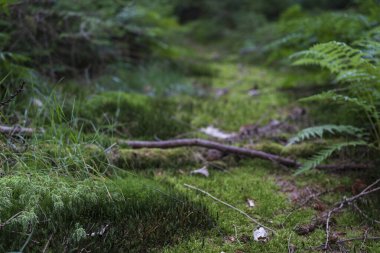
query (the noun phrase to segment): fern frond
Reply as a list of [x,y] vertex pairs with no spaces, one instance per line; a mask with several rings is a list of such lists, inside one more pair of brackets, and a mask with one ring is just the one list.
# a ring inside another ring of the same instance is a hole
[[380,25],[377,26],[371,29],[365,33],[364,34],[362,37],[364,39],[374,41],[380,42]]
[[301,33],[291,33],[273,41],[263,47],[263,50],[266,51],[277,50],[283,47],[295,44],[295,43],[299,43],[299,41],[306,40],[307,38],[305,34]]
[[362,82],[365,80],[376,80],[378,77],[378,70],[371,62],[362,51],[351,47],[344,43],[332,41],[327,43],[318,44],[305,51],[300,52],[292,55],[291,58],[295,60],[293,65],[318,65],[327,69],[337,75],[337,80],[342,82]]
[[366,38],[358,40],[353,43],[354,46],[360,48],[364,54],[366,59],[367,59],[373,63],[373,64],[378,66],[378,65],[380,62],[380,31],[379,34],[379,41],[374,40]]
[[376,119],[380,119],[377,109],[374,105],[369,103],[365,100],[357,97],[352,97],[344,95],[336,94],[336,93],[332,91],[328,91],[305,98],[301,99],[300,101],[304,102],[319,101],[328,101],[333,102],[339,104],[347,104],[349,103],[355,106],[364,111]]
[[297,170],[296,175],[303,173],[316,167],[319,165],[328,158],[335,152],[339,151],[344,148],[347,147],[352,147],[364,145],[368,145],[367,142],[363,141],[350,141],[352,142],[347,142],[334,144],[319,152],[310,159],[303,163],[301,167]]
[[308,139],[315,138],[323,138],[324,133],[329,133],[335,135],[349,135],[354,136],[358,138],[362,138],[364,134],[364,133],[363,129],[358,128],[348,125],[324,125],[320,126],[312,127],[304,129],[301,131],[295,136],[289,140],[288,145],[291,145]]
[[332,73],[338,73],[343,70],[354,67],[360,66],[367,62],[364,58],[364,54],[359,50],[352,48],[346,44],[341,42],[332,41],[327,43],[318,44],[312,47],[308,50],[302,51],[292,55],[291,58],[295,59],[294,65],[311,65],[309,64],[317,65],[328,68]]

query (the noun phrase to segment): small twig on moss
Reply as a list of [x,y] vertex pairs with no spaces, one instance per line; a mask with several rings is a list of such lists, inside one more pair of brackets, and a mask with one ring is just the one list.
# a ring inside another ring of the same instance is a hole
[[367,228],[364,233],[362,242],[360,248],[360,252],[363,252],[365,245],[366,242],[368,237],[369,229],[370,228]]
[[15,99],[15,97],[19,95],[24,89],[24,84],[26,83],[22,83],[18,89],[5,100],[0,102],[0,107],[1,107],[10,103],[11,101]]
[[363,241],[364,239],[367,240],[380,240],[380,237],[370,237],[366,236],[368,237],[363,238],[365,237],[350,238],[348,239],[338,240],[337,243],[343,243],[347,242],[360,240]]
[[36,130],[32,128],[27,128],[16,125],[17,126],[12,126],[0,125],[0,133],[8,134],[12,135],[16,134],[31,135],[36,132]]
[[370,217],[361,210],[357,205],[358,204],[353,204],[354,209],[365,218],[375,223],[380,224],[380,221],[372,218]]
[[6,221],[4,223],[0,223],[0,229],[11,222],[12,220],[19,216],[22,212],[21,210],[20,212],[19,212],[15,214]]
[[[257,158],[265,160],[274,161],[280,164],[289,167],[293,167],[298,168],[302,165],[295,160],[273,154],[257,150],[245,148],[222,144],[217,142],[210,141],[202,139],[174,139],[176,140],[158,141],[132,141],[120,140],[117,142],[121,145],[125,145],[129,146],[133,148],[157,148],[164,149],[182,147],[189,146],[193,146],[202,147],[210,149],[215,149],[225,153],[245,156],[253,158]],[[371,167],[366,164],[344,164],[342,165],[320,165],[316,166],[316,169],[329,170],[342,170],[363,169],[367,169]]]
[[295,253],[296,249],[294,245],[292,244],[291,243],[292,232],[289,236],[288,241],[288,253]]
[[[375,237],[369,237],[363,238],[365,237],[359,237],[344,239],[336,241],[336,244],[341,245],[347,242],[356,241],[363,241],[365,238],[367,241],[372,240],[380,240],[380,237],[379,237],[373,236]],[[308,247],[307,249],[315,251],[316,250],[320,250],[324,249],[325,245],[326,244],[322,244],[317,246],[312,247]]]
[[34,227],[32,227],[32,230],[28,236],[27,240],[25,242],[21,248],[20,248],[19,252],[23,252],[26,247],[29,243],[34,233]]
[[51,234],[43,249],[42,253],[45,253],[47,250],[51,240],[53,236],[53,234]]
[[272,229],[262,224],[258,221],[243,211],[235,207],[230,204],[219,199],[207,192],[201,189],[194,186],[188,184],[184,184],[185,187],[193,189],[203,193],[204,194],[221,203],[229,207],[245,216],[256,224],[271,231],[275,234],[276,234],[275,230]]
[[377,191],[380,191],[380,187],[374,188],[380,181],[380,179],[377,179],[376,181],[367,187],[361,192],[360,193],[349,198],[345,198],[341,201],[337,203],[334,205],[335,207],[329,211],[327,216],[326,223],[326,240],[324,246],[324,250],[327,250],[329,245],[330,235],[330,220],[332,215],[337,212],[341,210],[346,206],[351,204],[355,201],[362,197]]

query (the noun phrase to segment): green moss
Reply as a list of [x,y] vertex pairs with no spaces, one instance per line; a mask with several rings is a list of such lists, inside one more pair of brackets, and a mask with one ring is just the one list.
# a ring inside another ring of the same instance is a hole
[[[205,235],[200,235],[193,237],[188,241],[172,247],[168,248],[163,252],[233,252],[240,249],[244,252],[279,252],[287,242],[291,233],[292,235],[292,243],[300,247],[307,245],[312,245],[317,241],[323,241],[324,231],[317,232],[307,237],[297,236],[293,231],[294,226],[309,221],[313,216],[315,212],[309,209],[303,210],[294,213],[290,216],[286,215],[290,212],[291,205],[287,198],[284,194],[279,194],[278,187],[275,182],[274,177],[270,175],[271,171],[271,164],[266,162],[249,162],[243,166],[235,168],[226,173],[221,172],[211,171],[211,177],[206,179],[189,176],[174,177],[169,179],[170,182],[176,185],[176,188],[183,192],[189,192],[194,199],[203,201],[209,207],[211,211],[217,213],[219,229],[215,229]],[[184,183],[196,186],[208,192],[214,196],[242,210],[268,226],[276,230],[278,234],[274,236],[272,234],[269,243],[260,243],[252,241],[252,232],[258,226],[251,222],[244,216],[234,210],[219,203],[201,193],[188,189],[183,186]],[[223,236],[234,236],[241,240],[243,236],[248,237],[248,242],[241,241],[232,243],[224,241]],[[255,203],[255,208],[249,208],[246,203],[247,198],[253,199]]]
[[[178,240],[192,232],[198,229],[205,229],[213,223],[206,209],[200,205],[189,201],[189,199],[170,190],[152,181],[137,177],[129,177],[121,179],[108,180],[94,178],[90,180],[81,181],[50,175],[31,174],[27,176],[22,175],[0,178],[1,191],[0,200],[0,220],[7,223],[2,229],[2,233],[0,239],[1,251],[19,250],[32,230],[32,239],[25,250],[37,251],[42,250],[49,236],[53,236],[48,248],[54,251],[71,250],[78,249],[110,251],[126,250],[130,252],[138,252],[145,251],[150,248],[156,248]],[[91,236],[91,233],[96,233],[102,230],[107,225],[103,235]],[[13,219],[7,220],[15,215]]]
[[[294,178],[287,173],[275,170],[270,162],[260,161],[247,161],[242,165],[227,172],[219,172],[212,170],[210,178],[201,178],[189,176],[172,177],[168,180],[175,185],[182,192],[191,192],[193,199],[201,200],[209,207],[211,211],[217,213],[219,229],[216,228],[205,234],[194,234],[190,239],[175,246],[167,247],[164,252],[234,252],[238,250],[245,252],[282,252],[284,245],[288,245],[288,241],[302,252],[325,243],[325,231],[322,227],[305,236],[297,235],[294,230],[296,226],[309,223],[318,212],[306,206],[293,212],[293,206],[285,194],[279,193],[280,189],[275,182],[276,174],[280,174],[285,181],[288,174],[290,180],[294,180],[297,187],[321,187],[325,189],[332,189],[342,184],[348,184],[348,177],[343,177],[317,172],[311,175]],[[274,237],[272,234],[268,243],[259,243],[252,240],[252,231],[257,227],[245,217],[236,211],[217,202],[201,193],[185,188],[184,183],[196,186],[208,192],[214,196],[242,210],[278,232]],[[363,235],[363,229],[361,225],[362,220],[354,213],[348,211],[342,216],[338,216],[337,223],[333,227],[334,231],[345,231],[353,226],[356,230],[342,238],[348,238],[357,237]],[[326,201],[333,204],[341,198],[341,194],[333,192]],[[247,198],[253,199],[256,206],[249,209],[246,203]],[[229,242],[224,239],[225,235],[236,237],[240,241]],[[380,244],[377,242],[370,242],[365,246],[371,250]],[[349,248],[360,247],[361,241],[349,243]]]
[[177,121],[174,117],[176,106],[170,100],[164,99],[154,99],[146,96],[135,94],[131,94],[120,92],[106,92],[94,96],[85,102],[79,111],[79,115],[91,121],[105,131],[109,133],[116,133],[127,136],[152,138],[156,136],[160,138],[167,138],[186,131],[186,125]]
[[[247,66],[229,63],[215,64],[214,68],[218,71],[218,75],[212,79],[214,89],[221,88],[228,88],[228,93],[222,97],[216,98],[212,92],[212,98],[204,99],[200,99],[194,102],[191,122],[194,127],[203,127],[209,125],[215,125],[226,131],[237,131],[242,126],[259,122],[264,123],[278,117],[278,107],[284,105],[287,101],[287,97],[275,91],[276,86],[280,86],[282,81],[281,77],[273,77],[270,72],[260,68],[248,68]],[[253,88],[257,88],[259,92],[258,96],[251,96],[247,93]]]
[[115,156],[113,163],[120,168],[135,169],[139,170],[144,169],[163,168],[167,169],[174,168],[179,168],[190,165],[195,165],[201,163],[200,159],[196,157],[195,153],[191,149],[183,148],[178,148],[176,149],[165,150],[157,149],[143,149],[137,150],[125,149],[121,149]]
[[270,153],[275,154],[292,157],[296,159],[296,158],[305,157],[309,157],[314,154],[323,147],[323,143],[314,143],[306,142],[295,145],[287,146],[285,146],[281,144],[268,141],[262,141],[249,147],[260,150]]

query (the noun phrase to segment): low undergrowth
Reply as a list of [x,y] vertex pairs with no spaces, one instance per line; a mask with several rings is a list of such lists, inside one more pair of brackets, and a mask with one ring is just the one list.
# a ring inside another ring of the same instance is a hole
[[129,176],[117,179],[109,179],[93,177],[85,180],[77,180],[55,175],[54,173],[46,174],[31,173],[27,175],[16,175],[1,177],[0,182],[2,190],[1,195],[1,218],[2,222],[1,251],[15,250],[36,252],[48,248],[58,251],[75,251],[84,249],[94,251],[119,251],[140,252],[155,249],[180,240],[193,232],[213,227],[213,221],[204,205],[192,201],[184,195],[176,193],[169,187],[164,187],[153,181],[136,176]]

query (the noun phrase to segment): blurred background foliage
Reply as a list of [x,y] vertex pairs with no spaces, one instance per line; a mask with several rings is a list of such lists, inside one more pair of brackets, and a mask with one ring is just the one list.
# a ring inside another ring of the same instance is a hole
[[[279,60],[297,50],[304,49],[313,44],[333,40],[351,42],[362,32],[371,28],[379,21],[378,12],[379,8],[377,0],[323,1],[299,0],[238,1],[228,0],[223,1],[213,0],[202,1],[178,0],[140,1],[87,0],[78,2],[70,0],[54,1],[44,1],[2,1],[0,8],[0,42],[1,78],[25,80],[32,77],[30,70],[34,70],[42,75],[54,81],[75,77],[90,79],[104,72],[110,64],[123,63],[135,66],[142,66],[155,61],[165,61],[181,71],[191,69],[194,64],[179,63],[189,52],[183,44],[184,33],[188,39],[205,43],[210,42],[218,45],[218,41],[229,44],[234,49],[263,56],[269,61]],[[180,65],[186,65],[182,70]]]
[[[53,88],[77,90],[78,96],[90,95],[97,92],[111,90],[120,90],[140,93],[150,96],[169,96],[177,94],[185,94],[199,96],[205,95],[205,89],[211,85],[210,77],[216,73],[212,66],[202,58],[202,53],[193,53],[199,50],[214,52],[227,52],[234,58],[254,64],[265,64],[283,71],[291,67],[290,55],[316,44],[335,40],[351,45],[371,31],[375,31],[379,24],[380,5],[378,0],[321,1],[303,0],[276,0],[256,1],[212,0],[200,1],[188,0],[126,1],[106,0],[102,1],[90,0],[78,1],[69,0],[11,1],[3,0],[0,5],[0,91],[3,99],[20,87],[24,81],[29,92],[17,99],[21,101],[36,94],[50,94]],[[331,83],[332,79],[327,72],[310,67],[304,70],[311,74],[315,83]],[[288,83],[292,86],[299,85],[299,80],[290,79]],[[191,81],[192,77],[198,77],[197,81]],[[8,107],[8,111],[14,107]]]

